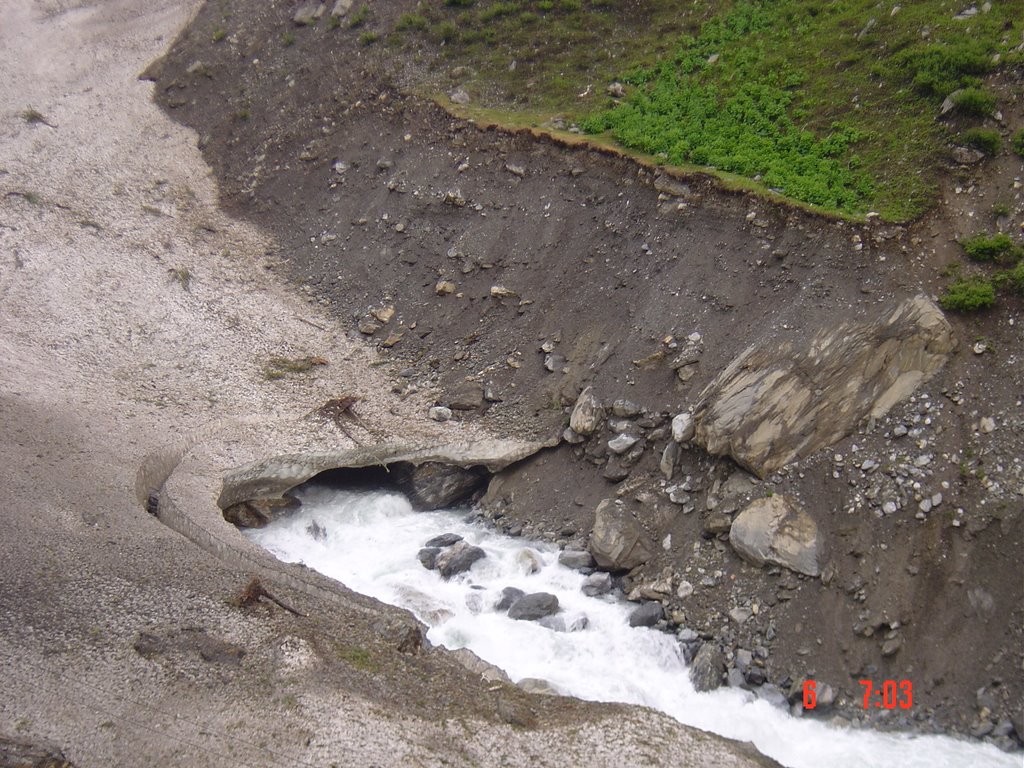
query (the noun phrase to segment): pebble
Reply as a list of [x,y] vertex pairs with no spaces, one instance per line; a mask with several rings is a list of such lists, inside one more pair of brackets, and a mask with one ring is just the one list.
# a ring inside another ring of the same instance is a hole
[[893,437],[901,437],[907,435],[908,429],[904,424],[898,424],[893,430]]
[[897,504],[893,501],[886,501],[882,506],[882,510],[884,514],[889,515],[894,514],[897,510]]
[[984,434],[988,434],[996,430],[996,425],[995,420],[991,417],[983,417],[979,423],[979,431]]
[[449,421],[452,417],[452,410],[444,406],[434,406],[428,410],[428,417],[435,421],[442,422]]

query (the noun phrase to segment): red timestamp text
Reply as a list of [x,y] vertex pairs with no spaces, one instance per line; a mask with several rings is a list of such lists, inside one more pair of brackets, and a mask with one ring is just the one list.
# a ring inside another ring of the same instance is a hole
[[[859,680],[860,684],[864,687],[863,708],[910,709],[913,705],[913,691],[912,680],[884,680],[881,685],[876,687],[872,680]],[[817,697],[816,684],[815,680],[808,680],[803,683],[803,709],[808,710],[814,709],[817,705]]]

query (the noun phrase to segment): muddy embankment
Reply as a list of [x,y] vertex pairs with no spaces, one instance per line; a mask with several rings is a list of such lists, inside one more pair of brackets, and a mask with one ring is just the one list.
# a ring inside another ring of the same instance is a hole
[[[832,369],[827,387],[817,366],[823,337],[884,347],[900,301],[930,291],[935,275],[929,245],[951,231],[940,210],[919,225],[846,224],[718,189],[707,178],[677,179],[613,156],[464,123],[396,88],[407,66],[394,51],[360,46],[355,35],[306,29],[298,45],[281,44],[291,22],[289,6],[280,3],[236,9],[230,36],[214,42],[220,11],[210,3],[151,75],[167,114],[195,128],[229,209],[274,233],[278,254],[265,266],[286,275],[352,334],[376,343],[394,375],[396,394],[435,393],[433,418],[470,421],[507,437],[568,440],[497,476],[484,499],[486,516],[502,529],[587,548],[602,500],[617,499],[633,527],[651,543],[642,562],[622,565],[626,593],[664,603],[666,629],[720,648],[713,681],[797,691],[806,677],[833,688],[833,714],[878,725],[969,733],[1011,749],[1020,737],[1024,623],[1020,569],[1023,481],[1019,302],[983,319],[950,318],[950,337],[924,354],[941,357],[889,400],[882,387],[861,410],[845,411],[829,440],[809,443],[786,463],[750,464],[725,441],[709,441],[697,421],[697,446],[672,434],[672,418],[707,405],[708,387],[747,349],[766,370],[793,360],[807,398],[842,396],[843,369]],[[733,523],[754,502],[778,495],[813,520],[822,553],[815,573],[740,558]],[[863,711],[857,680],[913,680],[916,705],[911,712]],[[601,412],[590,434],[564,433],[578,398],[588,386]],[[916,362],[896,351],[876,362],[883,375],[917,371]],[[849,382],[861,382],[871,355],[839,355],[849,363]],[[819,402],[811,432],[836,414]]]

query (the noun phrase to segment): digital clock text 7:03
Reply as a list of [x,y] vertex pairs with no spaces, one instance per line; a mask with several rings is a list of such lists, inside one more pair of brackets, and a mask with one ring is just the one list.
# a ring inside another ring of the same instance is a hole
[[[873,707],[877,708],[894,709],[898,707],[902,709],[910,709],[913,704],[912,682],[908,680],[895,681],[891,680],[885,680],[878,689],[871,680],[859,680],[860,684],[864,687],[863,705],[865,709]],[[803,709],[814,709],[817,705],[816,684],[814,680],[806,680],[803,685]],[[878,696],[877,700],[873,700],[874,696]]]

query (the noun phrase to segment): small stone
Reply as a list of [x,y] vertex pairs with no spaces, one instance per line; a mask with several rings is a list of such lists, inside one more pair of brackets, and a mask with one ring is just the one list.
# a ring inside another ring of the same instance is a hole
[[902,437],[908,434],[908,428],[903,424],[899,424],[894,428],[892,433],[894,437]]
[[460,87],[452,91],[449,97],[452,102],[459,105],[465,105],[469,104],[471,100],[469,94],[465,89]]
[[743,625],[752,615],[752,611],[750,608],[740,607],[729,610],[729,617],[738,624]]
[[934,493],[931,498],[931,503],[933,508],[938,507],[942,503],[943,499],[943,495],[940,493]]
[[449,295],[455,293],[456,289],[455,283],[442,279],[437,282],[435,286],[435,291],[437,295]]
[[885,515],[891,515],[895,513],[898,508],[895,502],[890,500],[885,502],[882,506],[882,510]]
[[452,410],[444,406],[434,406],[429,409],[428,414],[429,418],[435,421],[442,422],[449,421],[452,417]]
[[883,657],[889,657],[894,655],[899,651],[902,646],[902,641],[901,637],[897,635],[898,636],[888,639],[883,644],[881,650]]
[[490,296],[493,298],[511,298],[519,296],[516,292],[506,287],[499,285],[495,285],[490,288]]
[[694,437],[695,431],[695,426],[692,414],[685,412],[674,417],[672,421],[672,436],[674,441],[681,444],[689,442]]
[[930,498],[925,498],[919,502],[918,506],[920,511],[924,513],[929,513],[932,508],[932,503]]
[[570,428],[579,435],[586,436],[591,435],[597,428],[604,416],[604,410],[594,394],[592,387],[588,387],[579,395],[570,418]]
[[666,480],[671,480],[674,475],[680,452],[680,445],[673,441],[668,443],[662,454],[659,466],[661,472]]
[[983,354],[988,351],[989,347],[987,343],[983,341],[978,341],[973,345],[972,349],[975,355],[979,355]]
[[681,580],[677,588],[676,593],[678,597],[684,599],[690,596],[694,593],[694,587],[692,583],[686,580]]
[[639,440],[637,436],[621,433],[607,443],[610,450],[617,455],[621,455],[635,446]]
[[631,418],[639,415],[641,411],[641,407],[637,404],[631,401],[623,399],[615,400],[612,407],[613,415],[620,418]]
[[568,443],[573,444],[579,444],[584,442],[584,437],[575,432],[571,427],[567,427],[563,432],[563,440]]
[[982,417],[979,423],[979,431],[984,434],[988,434],[996,430],[996,421],[991,417]]

